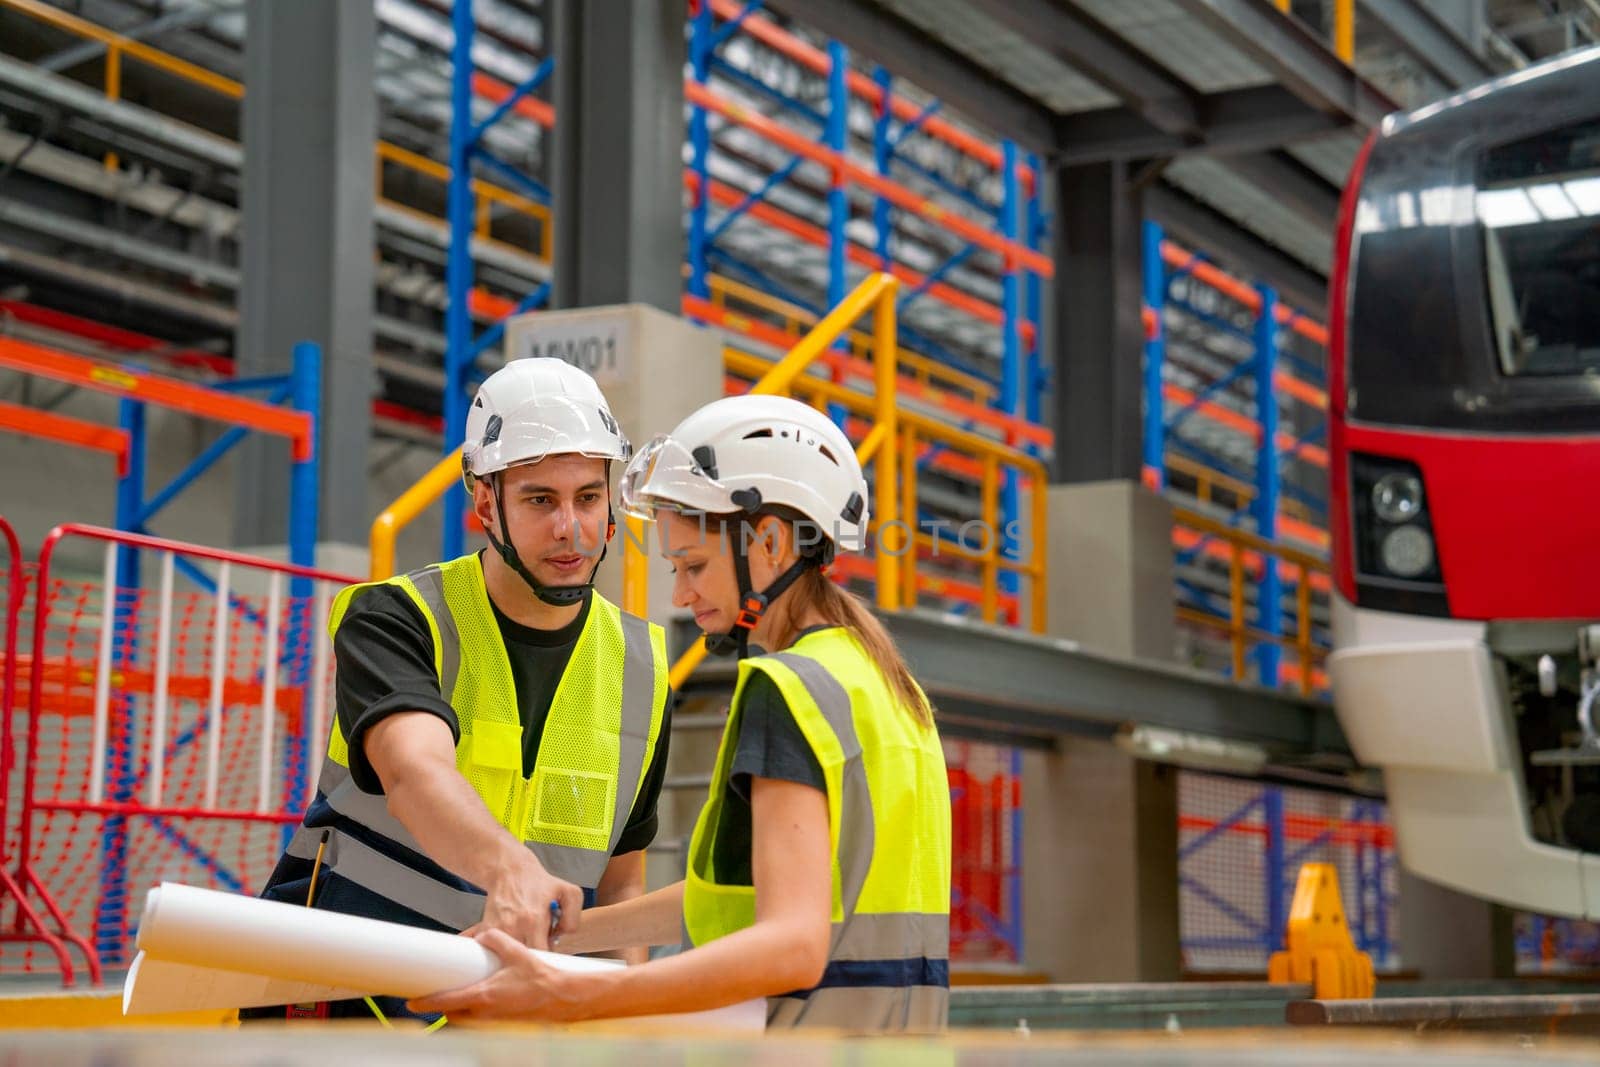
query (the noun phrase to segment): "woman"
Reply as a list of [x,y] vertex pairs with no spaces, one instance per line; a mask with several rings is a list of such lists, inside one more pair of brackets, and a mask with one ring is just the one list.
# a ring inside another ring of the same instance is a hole
[[686,881],[623,903],[587,911],[560,948],[576,953],[687,940],[692,948],[673,957],[605,973],[557,972],[499,930],[477,935],[507,966],[478,985],[418,1001],[414,1008],[462,1016],[573,1019],[702,1010],[767,996],[769,1027],[819,1026],[881,1031],[937,1031],[947,1020],[950,817],[946,769],[930,706],[883,627],[862,604],[824,576],[836,552],[859,547],[867,526],[867,486],[850,443],[827,417],[790,398],[745,395],[711,403],[639,452],[623,476],[622,503],[631,514],[657,520],[663,551],[675,569],[674,604],[691,611],[715,651],[745,652],[751,642],[772,652],[742,659],[708,801],[691,838]]

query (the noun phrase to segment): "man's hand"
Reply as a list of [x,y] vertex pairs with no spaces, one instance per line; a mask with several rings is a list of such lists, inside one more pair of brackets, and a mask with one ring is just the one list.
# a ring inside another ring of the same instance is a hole
[[[449,725],[430,713],[404,712],[388,716],[372,726],[362,737],[365,753],[385,788],[388,811],[410,831],[430,858],[486,890],[487,899],[482,927],[497,928],[533,948],[547,949],[552,936],[575,931],[584,900],[580,888],[551,876],[528,848],[497,822],[455,765],[455,743]],[[553,924],[552,900],[560,904],[560,923]]]
[[[538,949],[548,949],[564,934],[575,932],[583,905],[583,892],[581,888],[550,875],[531,852],[519,845],[520,857],[508,859],[486,886],[487,900],[483,921],[473,929],[500,929],[527,946]],[[557,913],[551,902],[559,903],[559,922],[555,921]]]

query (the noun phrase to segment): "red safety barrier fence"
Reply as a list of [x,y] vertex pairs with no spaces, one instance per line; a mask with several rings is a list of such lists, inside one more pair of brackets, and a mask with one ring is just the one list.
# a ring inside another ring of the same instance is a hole
[[951,792],[952,845],[951,958],[956,963],[1019,962],[1021,945],[1020,882],[1022,857],[1020,836],[1021,786],[1013,752],[995,746],[962,741],[946,741],[945,748]]
[[253,893],[263,884],[290,825],[298,822],[315,789],[316,771],[331,713],[332,655],[324,627],[332,594],[355,578],[236,553],[90,526],[65,525],[46,536],[32,582],[18,585],[21,562],[13,541],[8,613],[5,735],[16,759],[6,798],[16,824],[0,858],[5,877],[0,905],[0,972],[59,971],[65,985],[73,984],[79,960],[97,982],[104,967],[130,963],[145,891],[165,879]]

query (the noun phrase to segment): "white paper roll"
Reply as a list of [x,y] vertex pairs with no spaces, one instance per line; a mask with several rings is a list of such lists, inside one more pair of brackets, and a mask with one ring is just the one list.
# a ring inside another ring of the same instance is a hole
[[[465,986],[489,976],[502,965],[498,957],[471,938],[173,883],[149,891],[137,941],[149,979],[172,970],[151,968],[153,961],[365,993],[411,998]],[[620,962],[539,952],[544,962],[569,970],[603,970],[621,966]],[[129,973],[129,990],[138,975]]]
[[[487,977],[502,966],[498,957],[471,938],[174,883],[165,883],[148,893],[137,942],[140,951],[124,983],[124,1015],[264,1006],[378,995],[412,998],[462,987]],[[757,1032],[765,1025],[765,1001],[759,998],[720,1009],[632,1020],[642,1026],[677,1025]],[[552,967],[577,971],[601,971],[623,966],[620,961],[534,951]]]
[[311,1002],[354,999],[364,995],[364,991],[191,965],[148,956],[141,950],[132,963],[125,982],[122,1011],[125,1016],[264,1007]]

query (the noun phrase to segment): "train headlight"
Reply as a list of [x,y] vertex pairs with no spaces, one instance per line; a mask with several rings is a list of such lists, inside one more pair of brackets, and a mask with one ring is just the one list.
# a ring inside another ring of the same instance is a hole
[[1376,516],[1384,522],[1397,525],[1409,522],[1421,514],[1423,507],[1423,493],[1421,479],[1415,475],[1405,472],[1395,471],[1384,475],[1377,480],[1372,491],[1372,504]]
[[1351,453],[1351,498],[1357,587],[1361,605],[1419,614],[1449,615],[1444,580],[1423,470],[1413,461],[1361,453]]
[[1428,572],[1433,567],[1435,554],[1432,538],[1420,526],[1404,525],[1392,529],[1383,535],[1380,546],[1380,561],[1384,569],[1397,578],[1414,579]]

